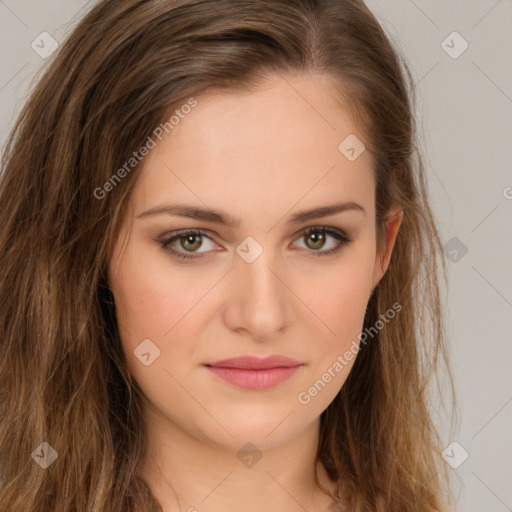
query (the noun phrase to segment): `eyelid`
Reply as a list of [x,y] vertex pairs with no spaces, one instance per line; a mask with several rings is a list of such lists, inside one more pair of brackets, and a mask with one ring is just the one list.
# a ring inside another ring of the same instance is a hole
[[[327,225],[315,225],[303,228],[293,235],[295,241],[306,235],[317,232],[321,232],[326,234],[337,240],[338,244],[336,247],[328,250],[320,250],[316,251],[312,250],[302,249],[311,254],[312,257],[321,257],[336,254],[353,241],[353,239],[345,230]],[[195,252],[184,252],[173,249],[169,244],[187,235],[195,235],[207,238],[214,243],[216,243],[211,235],[209,230],[196,228],[188,228],[172,232],[163,240],[157,240],[166,251],[171,253],[171,256],[181,260],[186,260],[203,259],[205,254],[213,251]]]
[[[213,238],[210,234],[211,232],[207,230],[195,228],[189,228],[172,232],[168,235],[162,240],[158,240],[165,250],[173,242],[178,240],[182,237],[189,235],[195,235],[200,236],[209,240],[214,243],[216,243]],[[205,252],[200,253],[187,253],[191,256],[185,256],[192,259],[194,254],[205,254]],[[186,253],[180,252],[169,249],[170,252],[174,252],[180,254],[188,254]]]

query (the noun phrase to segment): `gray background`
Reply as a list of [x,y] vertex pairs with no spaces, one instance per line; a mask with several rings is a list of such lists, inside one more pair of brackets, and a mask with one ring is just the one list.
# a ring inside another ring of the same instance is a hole
[[[458,498],[457,510],[471,512],[512,512],[512,471],[510,461],[512,454],[512,391],[510,366],[512,359],[512,171],[512,70],[510,55],[512,48],[512,0],[368,0],[367,4],[406,57],[414,75],[418,97],[418,115],[433,207],[445,246],[450,286],[443,288],[458,402],[456,427],[450,431],[445,417],[436,415],[446,447],[455,440],[461,446],[447,452],[455,465],[465,449],[470,456],[456,469],[449,468],[455,477],[453,492]],[[46,63],[30,46],[43,30],[61,43],[80,18],[96,2],[83,0],[0,0],[0,112],[0,142],[3,146],[8,132],[28,93]],[[456,30],[469,45],[465,52],[453,59],[443,48],[442,42],[458,52],[462,41],[448,37]]]

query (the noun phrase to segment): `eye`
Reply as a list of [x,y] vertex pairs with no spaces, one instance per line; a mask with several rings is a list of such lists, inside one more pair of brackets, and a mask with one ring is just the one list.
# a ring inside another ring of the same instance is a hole
[[[201,256],[196,256],[197,250],[203,246],[203,237],[213,243],[211,238],[204,232],[200,230],[186,230],[171,237],[166,240],[160,242],[161,246],[175,257],[183,259],[195,259],[203,257]],[[182,252],[174,247],[176,245],[186,252]],[[193,251],[193,254],[187,254],[187,252]]]
[[[314,257],[331,255],[340,252],[343,246],[353,241],[344,231],[321,226],[308,228],[300,233],[299,240],[304,240],[306,245],[305,249],[310,251]],[[179,259],[194,259],[203,258],[202,253],[210,252],[207,250],[201,251],[197,250],[203,248],[205,239],[212,243],[214,242],[208,234],[201,230],[192,229],[176,233],[167,239],[159,242],[163,248],[173,256]],[[320,250],[325,246],[326,242],[331,237],[334,241],[334,246],[326,250]]]
[[[318,257],[331,255],[340,252],[343,247],[353,241],[348,235],[340,230],[335,229],[322,226],[320,227],[311,227],[302,232],[300,240],[304,240],[307,249],[313,249],[309,251],[313,257]],[[335,240],[334,246],[326,250],[321,250],[325,245],[329,237]]]

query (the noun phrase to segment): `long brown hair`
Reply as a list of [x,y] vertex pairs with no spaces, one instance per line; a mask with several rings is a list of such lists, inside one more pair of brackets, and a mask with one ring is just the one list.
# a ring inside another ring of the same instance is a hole
[[[390,206],[396,204],[405,212],[388,270],[370,298],[364,326],[370,329],[396,301],[402,308],[361,350],[342,389],[322,415],[318,456],[339,486],[337,504],[353,511],[438,511],[449,502],[448,475],[439,453],[443,450],[429,412],[430,383],[442,362],[449,372],[438,272],[446,279],[442,247],[428,201],[427,187],[413,114],[415,93],[412,76],[405,62],[362,0],[103,0],[93,7],[55,54],[18,118],[3,151],[0,190],[0,353],[0,511],[48,512],[58,510],[108,512],[136,510],[145,499],[136,475],[145,450],[145,432],[141,409],[141,390],[131,376],[120,343],[106,270],[140,163],[126,167],[126,163],[178,106],[208,90],[249,91],[274,74],[318,73],[332,77],[338,100],[350,111],[365,137],[364,143],[373,156],[376,181],[376,223],[379,244],[383,242],[384,224]],[[46,469],[36,462],[37,457],[52,458],[56,457]],[[125,165],[122,180],[111,177]]]

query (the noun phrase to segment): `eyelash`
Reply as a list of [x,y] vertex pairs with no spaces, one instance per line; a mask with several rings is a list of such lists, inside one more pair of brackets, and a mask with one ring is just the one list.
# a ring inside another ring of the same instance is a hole
[[[347,236],[344,232],[323,226],[319,227],[311,227],[302,231],[297,239],[313,233],[320,233],[329,235],[336,239],[339,243],[337,247],[324,251],[319,250],[317,251],[311,250],[313,257],[322,257],[332,255],[340,252],[343,247],[353,241],[353,239]],[[204,257],[199,255],[187,254],[176,250],[170,247],[170,244],[174,241],[189,235],[203,236],[213,241],[210,236],[202,230],[190,229],[179,232],[167,239],[159,242],[164,250],[170,252],[173,257],[185,260],[198,259]]]

